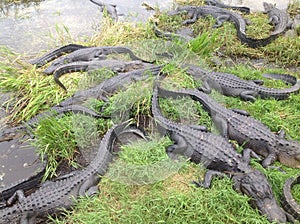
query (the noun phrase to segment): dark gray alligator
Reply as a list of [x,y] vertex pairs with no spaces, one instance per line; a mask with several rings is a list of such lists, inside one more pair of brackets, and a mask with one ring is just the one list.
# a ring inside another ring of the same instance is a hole
[[263,2],[264,10],[265,10],[264,13],[268,14],[269,18],[269,23],[275,26],[275,28],[271,35],[278,35],[284,33],[287,29],[292,28],[293,22],[290,18],[287,12],[286,12],[275,7],[276,6],[270,3]]
[[163,128],[169,133],[170,137],[175,143],[167,147],[166,150],[169,156],[176,159],[178,155],[183,155],[188,158],[193,162],[202,164],[210,171],[207,171],[203,183],[198,182],[198,185],[207,188],[209,187],[213,176],[219,174],[221,175],[228,174],[232,175],[235,189],[251,197],[251,199],[253,206],[257,207],[262,214],[267,216],[270,221],[286,222],[286,216],[284,212],[277,203],[274,196],[271,188],[264,174],[257,170],[252,169],[249,164],[250,150],[244,150],[244,157],[236,151],[232,145],[224,138],[220,136],[206,131],[193,125],[184,125],[171,121],[163,116],[161,113],[158,100],[158,89],[156,84],[154,87],[152,101],[152,113],[159,126]]
[[89,61],[97,59],[106,59],[106,56],[112,54],[129,54],[130,58],[133,60],[139,60],[143,62],[148,62],[134,55],[132,51],[129,48],[121,46],[104,46],[100,47],[92,47],[80,49],[73,52],[65,56],[59,58],[54,62],[45,70],[44,71],[45,74],[52,74],[57,68],[61,66],[72,62],[85,61]]
[[217,0],[205,0],[205,4],[207,5],[214,6],[221,8],[224,8],[237,10],[247,14],[251,13],[250,12],[250,8],[246,7],[242,7],[234,6],[227,5]]
[[263,82],[262,80],[253,80],[249,81],[243,80],[233,74],[218,72],[209,71],[205,70],[198,66],[192,65],[184,65],[183,67],[187,69],[187,73],[199,80],[199,79],[203,81],[203,85],[199,89],[206,93],[210,93],[213,88],[222,94],[228,96],[232,96],[239,97],[244,100],[255,101],[257,97],[264,99],[273,98],[279,100],[287,99],[290,95],[294,93],[298,93],[300,89],[300,80],[298,80],[294,77],[290,75],[282,74],[265,74],[263,77],[277,79],[293,85],[291,87],[283,89],[270,88],[262,86]]
[[297,176],[288,178],[285,183],[283,189],[283,194],[281,199],[281,203],[284,209],[296,219],[296,220],[300,221],[300,206],[297,202],[293,197],[291,191],[292,187],[297,184],[300,184],[300,175]]
[[118,90],[122,89],[127,85],[135,81],[147,79],[149,75],[157,75],[161,70],[163,66],[155,66],[147,68],[135,70],[124,73],[121,73],[117,75],[105,80],[101,83],[91,88],[85,90],[81,90],[74,93],[74,95],[61,102],[60,102],[59,106],[63,106],[63,107],[76,104],[82,104],[91,98],[105,101],[109,101],[107,97]]
[[221,8],[214,6],[180,6],[176,10],[168,12],[168,15],[173,15],[180,14],[184,12],[187,12],[189,18],[183,22],[184,25],[189,24],[196,22],[198,18],[210,16],[214,17],[217,21],[214,27],[218,27],[222,25],[224,21],[229,21],[233,22],[235,26],[237,31],[237,35],[241,42],[252,48],[255,48],[265,46],[278,37],[275,35],[270,35],[269,37],[261,39],[256,39],[247,37],[246,30],[246,22],[244,18],[240,14]]
[[[101,142],[98,149],[97,154],[88,166],[81,170],[78,170],[64,176],[60,177],[55,180],[47,181],[40,186],[35,192],[25,197],[22,191],[16,191],[14,195],[8,200],[8,204],[12,206],[0,210],[0,224],[15,223],[22,223],[35,224],[37,218],[44,217],[50,214],[61,212],[61,208],[69,208],[74,204],[74,200],[80,196],[91,195],[97,193],[98,189],[97,185],[100,179],[100,176],[104,175],[108,169],[109,165],[113,158],[113,145],[119,134],[126,132],[126,122],[113,127],[106,133]],[[128,131],[132,132],[132,128]]]
[[57,58],[67,53],[71,53],[72,52],[80,49],[87,48],[87,46],[80,45],[74,44],[69,44],[58,48],[57,48],[49,52],[38,58],[30,60],[29,63],[30,63],[37,66],[38,67],[40,67]]
[[215,125],[223,137],[235,140],[241,145],[251,149],[256,153],[263,156],[265,158],[262,163],[263,167],[267,167],[273,163],[277,159],[283,164],[290,167],[300,168],[300,143],[292,140],[286,140],[282,134],[280,135],[274,134],[268,127],[252,117],[245,111],[233,109],[227,109],[206,94],[197,90],[185,89],[174,91],[167,90],[162,88],[158,88],[158,93],[161,95],[175,98],[178,97],[189,97],[201,103],[203,107],[210,115]]
[[101,1],[97,1],[91,0],[89,1],[99,6],[101,10],[101,12],[102,12],[106,11],[109,16],[115,21],[118,21],[118,16],[123,14],[118,14],[117,12],[116,5],[112,4],[107,4]]
[[75,62],[66,64],[59,67],[55,70],[54,75],[54,79],[57,84],[66,91],[67,91],[66,87],[60,82],[59,78],[64,74],[74,72],[80,72],[89,71],[97,69],[106,68],[111,70],[116,73],[121,72],[127,72],[131,70],[139,69],[144,68],[148,66],[152,66],[151,64],[145,63],[142,62],[138,60],[134,61],[127,61],[111,59],[106,59],[108,60],[101,60],[83,61]]

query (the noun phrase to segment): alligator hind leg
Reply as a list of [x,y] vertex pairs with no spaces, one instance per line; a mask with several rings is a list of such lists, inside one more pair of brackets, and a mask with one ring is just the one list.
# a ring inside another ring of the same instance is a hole
[[250,90],[248,91],[243,91],[240,93],[240,97],[244,100],[249,101],[254,101],[256,100],[255,96],[257,96],[257,93],[254,91],[250,91]]
[[213,28],[217,28],[221,26],[222,26],[222,25],[225,21],[229,21],[230,17],[230,15],[223,15],[216,18],[216,20],[217,20],[213,27]]
[[215,176],[221,176],[223,177],[227,175],[221,172],[212,170],[208,170],[206,173],[203,181],[197,180],[199,181],[195,181],[191,182],[193,183],[198,187],[209,188],[211,184],[212,178]]
[[212,119],[213,119],[215,125],[220,132],[220,133],[223,137],[228,138],[228,125],[226,120],[221,117],[217,115],[212,115]]
[[80,196],[90,196],[97,193],[99,191],[94,187],[98,185],[99,179],[99,178],[97,175],[97,174],[92,176],[83,183],[80,187],[78,194]]
[[20,201],[24,200],[25,197],[24,192],[23,190],[17,190],[7,201],[7,205],[11,205],[15,202],[17,201],[22,202]]
[[172,159],[176,160],[177,159],[176,154],[182,154],[187,150],[188,146],[186,140],[181,136],[177,134],[173,133],[172,133],[170,137],[175,142],[174,144],[167,147],[166,150],[167,155]]

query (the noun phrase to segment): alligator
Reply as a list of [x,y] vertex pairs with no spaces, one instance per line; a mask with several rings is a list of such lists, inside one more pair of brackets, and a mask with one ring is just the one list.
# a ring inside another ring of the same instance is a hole
[[101,12],[102,12],[106,11],[109,16],[115,21],[118,21],[118,16],[120,15],[124,15],[122,14],[118,14],[117,11],[116,6],[118,5],[111,4],[107,4],[101,1],[97,1],[91,0],[89,1],[99,6],[101,10]]
[[153,23],[153,29],[156,36],[161,38],[165,38],[169,40],[179,39],[180,40],[184,42],[186,42],[190,41],[194,39],[193,34],[193,30],[188,29],[182,29],[178,30],[174,33],[170,32],[166,32],[161,30],[157,27],[157,23]]
[[270,35],[269,37],[261,39],[256,39],[247,37],[246,30],[246,22],[244,18],[240,14],[221,8],[214,6],[181,6],[176,9],[168,13],[168,15],[175,15],[179,14],[183,12],[187,12],[190,19],[183,21],[183,25],[190,24],[196,22],[198,18],[203,17],[211,16],[217,20],[216,25],[215,23],[214,28],[221,26],[225,21],[229,21],[233,22],[235,26],[237,31],[237,35],[241,42],[252,48],[255,48],[265,46],[278,37],[275,35]]
[[280,135],[275,134],[265,125],[258,120],[252,117],[245,111],[237,109],[227,109],[207,95],[206,93],[191,89],[183,89],[175,91],[167,90],[162,88],[158,88],[158,93],[162,95],[175,98],[178,97],[189,97],[201,103],[204,109],[208,112],[217,128],[223,137],[235,140],[241,145],[251,149],[257,154],[261,155],[265,158],[262,162],[263,167],[269,167],[274,161],[278,159],[283,164],[290,167],[300,168],[300,142],[285,139],[282,131]]
[[242,7],[234,6],[227,5],[217,0],[205,0],[205,4],[211,6],[215,6],[220,8],[224,8],[237,10],[247,14],[251,13],[250,12],[250,8],[246,7]]
[[89,61],[97,59],[106,59],[106,56],[112,54],[129,54],[130,58],[133,60],[139,60],[146,63],[153,63],[144,60],[134,55],[132,51],[129,48],[121,46],[103,46],[101,47],[92,47],[80,49],[73,52],[65,56],[59,58],[54,62],[45,70],[44,71],[45,74],[49,75],[53,73],[57,68],[68,63],[79,61]]
[[67,53],[70,53],[80,49],[87,48],[87,46],[80,45],[76,44],[70,44],[57,48],[49,52],[38,58],[30,60],[29,63],[30,63],[37,66],[37,67],[41,67],[51,61]]
[[136,61],[125,61],[112,59],[108,59],[106,60],[101,60],[83,61],[75,62],[66,64],[59,67],[55,70],[54,75],[54,79],[57,84],[66,91],[67,91],[66,87],[60,82],[59,78],[64,74],[74,72],[83,72],[89,70],[93,70],[103,68],[107,68],[117,73],[120,72],[127,72],[131,70],[143,68],[152,65],[150,64],[135,60]]
[[[0,224],[15,223],[27,223],[32,224],[36,223],[36,219],[59,212],[64,208],[69,209],[74,203],[74,199],[78,198],[79,196],[92,195],[98,192],[98,188],[97,185],[101,177],[105,174],[109,167],[110,162],[113,160],[113,147],[114,143],[120,134],[126,132],[127,123],[121,123],[123,124],[116,125],[109,130],[107,132],[102,139],[97,151],[97,154],[88,166],[81,170],[77,170],[53,180],[46,181],[34,192],[27,196],[20,190],[16,191],[12,197],[7,201],[8,206],[0,210]],[[131,128],[128,132],[132,132]]]
[[285,74],[264,74],[263,76],[267,78],[271,78],[284,81],[285,82],[292,85],[291,87],[283,89],[270,88],[262,86],[263,82],[262,80],[250,80],[252,81],[243,80],[233,74],[227,73],[208,71],[198,66],[189,64],[183,66],[186,70],[193,78],[198,80],[202,80],[203,85],[198,89],[206,93],[210,93],[213,88],[224,95],[229,96],[239,97],[244,100],[255,101],[257,97],[264,99],[273,98],[278,100],[282,100],[286,99],[293,93],[299,92],[300,88],[300,80],[293,76]]
[[286,211],[287,212],[293,216],[296,220],[300,221],[300,206],[293,197],[291,191],[292,187],[297,184],[300,184],[300,175],[296,175],[298,176],[288,178],[285,183],[283,189],[283,194],[281,198],[281,203],[283,207]]
[[28,131],[36,126],[40,120],[55,115],[62,115],[71,112],[77,114],[81,114],[90,116],[96,118],[105,117],[83,106],[79,105],[67,105],[63,107],[59,106],[55,106],[49,109],[49,110],[35,116],[29,120],[18,126],[13,127],[5,129],[0,131],[0,142],[12,140],[13,139],[22,136],[26,134],[29,134]]
[[221,136],[208,132],[203,127],[199,128],[194,125],[185,125],[174,122],[164,117],[160,110],[158,99],[158,88],[156,83],[154,86],[152,100],[152,112],[154,119],[160,127],[164,128],[175,143],[167,147],[166,151],[169,157],[176,160],[180,156],[182,155],[188,158],[193,162],[203,164],[208,170],[205,175],[204,182],[196,182],[198,186],[202,186],[206,188],[210,187],[211,182],[213,175],[221,175],[230,174],[234,182],[234,186],[237,191],[245,194],[251,197],[251,201],[253,206],[257,207],[262,214],[267,216],[270,221],[286,222],[286,214],[279,206],[276,201],[270,185],[267,180],[265,175],[259,171],[252,168],[249,164],[250,154],[250,150],[244,150],[244,155],[239,154],[234,148],[232,144],[227,140]]
[[161,70],[163,66],[159,65],[151,67],[148,68],[135,70],[124,73],[121,73],[117,75],[105,80],[101,83],[93,87],[84,90],[80,90],[74,93],[71,97],[64,100],[64,101],[60,102],[58,106],[63,106],[63,107],[76,104],[82,104],[91,98],[102,100],[108,103],[108,99],[107,97],[118,90],[123,89],[125,85],[126,85],[134,81],[143,80],[149,78],[149,73],[153,75],[157,75]]
[[263,2],[264,12],[264,13],[268,14],[269,18],[269,23],[275,26],[275,28],[271,35],[278,35],[284,33],[287,29],[292,28],[293,22],[289,17],[288,13],[275,7],[276,6],[270,3]]

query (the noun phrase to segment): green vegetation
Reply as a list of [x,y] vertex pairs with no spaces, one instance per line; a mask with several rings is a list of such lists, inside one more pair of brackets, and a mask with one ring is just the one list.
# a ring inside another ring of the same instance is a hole
[[[110,171],[104,176],[99,184],[100,193],[98,197],[88,198],[84,197],[79,200],[73,210],[65,212],[65,217],[51,218],[54,223],[266,223],[267,219],[249,205],[249,198],[233,191],[231,179],[227,178],[214,180],[211,189],[196,188],[190,182],[204,176],[204,169],[185,161],[169,166],[168,159],[165,153],[165,148],[172,143],[168,137],[161,138],[151,133],[149,142],[139,141],[122,145],[119,157],[111,166]],[[299,37],[280,37],[268,46],[257,49],[251,49],[242,45],[237,38],[234,26],[228,22],[218,29],[211,30],[215,19],[200,19],[190,26],[199,37],[190,42],[184,43],[179,41],[169,42],[156,38],[152,31],[152,23],[134,25],[126,22],[113,23],[110,19],[104,19],[101,23],[102,32],[91,37],[88,45],[129,45],[138,56],[147,60],[157,59],[157,63],[165,64],[164,70],[167,75],[165,87],[172,88],[195,88],[200,85],[199,81],[194,80],[178,67],[184,63],[192,63],[213,70],[233,73],[244,79],[261,79],[262,73],[287,73],[297,76],[290,68],[299,69]],[[113,123],[130,118],[150,132],[155,128],[151,118],[151,96],[153,77],[145,81],[133,83],[123,90],[110,97],[108,104],[94,99],[88,106],[95,109],[104,107],[103,113],[112,119],[100,119],[96,121],[88,117],[75,115],[42,120],[34,132],[36,136],[35,145],[40,154],[47,154],[49,162],[45,178],[53,177],[58,166],[63,163],[78,167],[76,158],[79,153],[79,146],[92,145]],[[67,98],[79,88],[85,88],[113,75],[113,73],[102,70],[94,72],[89,78],[79,73],[64,76],[61,79],[69,91],[65,93],[53,81],[53,77],[47,77],[42,74],[43,68],[37,68],[28,64],[26,56],[14,54],[3,47],[0,51],[0,81],[1,91],[14,92],[15,98],[8,103],[13,106],[9,121],[16,123],[26,120]],[[226,97],[214,91],[211,96],[227,107],[243,109],[270,127],[272,131],[277,132],[283,128],[292,139],[300,141],[300,94],[294,95],[283,101],[257,99],[255,102],[244,102],[237,98]],[[205,125],[214,132],[210,117],[200,106],[189,98],[177,99],[160,99],[160,104],[165,116],[175,121]],[[275,164],[287,172],[282,174],[277,170],[265,169],[255,161],[251,161],[251,165],[266,173],[278,200],[281,194],[284,182],[288,177],[298,174],[300,170],[286,167],[277,162]],[[267,24],[267,16],[261,13],[246,16],[254,23],[247,30],[250,37],[265,37],[273,28]],[[164,13],[156,12],[159,28],[166,31],[174,31],[180,28],[184,16],[168,16]],[[277,80],[268,80],[263,78],[265,85],[276,88],[286,88],[285,84]],[[292,195],[300,202],[300,193],[299,186],[294,186]],[[264,59],[264,65],[256,65],[256,59]],[[170,53],[171,58],[158,55],[166,52]],[[198,4],[203,2],[194,0],[188,3]],[[63,43],[65,39],[63,35],[59,40]],[[295,6],[290,6],[290,10],[295,11]]]

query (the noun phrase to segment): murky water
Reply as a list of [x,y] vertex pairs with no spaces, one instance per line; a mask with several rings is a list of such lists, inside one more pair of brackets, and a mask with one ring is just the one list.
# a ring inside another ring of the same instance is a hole
[[[62,42],[83,41],[96,30],[102,17],[99,7],[88,0],[33,0],[31,1],[21,1],[23,4],[9,4],[4,1],[0,1],[0,45],[7,46],[20,53],[25,53],[30,55],[34,55],[42,49],[49,49],[62,44]],[[118,12],[124,15],[120,17],[120,20],[140,21],[144,21],[150,16],[152,12],[146,11],[142,4],[145,0],[114,0],[112,1],[103,1],[112,4],[116,4]],[[256,0],[223,0],[223,2],[228,4],[246,6],[250,7],[252,11],[263,10],[262,1]],[[157,6],[162,9],[169,9],[172,5],[174,0],[166,0],[162,1],[156,0],[148,0],[147,3],[154,6]],[[267,0],[271,3],[276,3],[277,8],[285,9],[291,0]],[[64,35],[64,41],[58,38]]]
[[[20,53],[35,54],[42,49],[49,49],[56,45],[61,45],[61,41],[59,38],[63,33],[66,40],[64,41],[69,42],[78,40],[83,41],[96,30],[102,17],[99,7],[88,0],[46,0],[44,1],[35,1],[32,3],[17,5],[12,4],[8,5],[0,3],[0,45],[5,45]],[[151,12],[146,11],[142,6],[143,0],[128,0],[116,1],[110,1],[110,4],[116,4],[118,12],[125,15],[120,17],[120,20],[143,21],[151,15]],[[172,0],[167,0],[161,1],[155,0],[151,0],[146,3],[163,8],[171,5]]]

